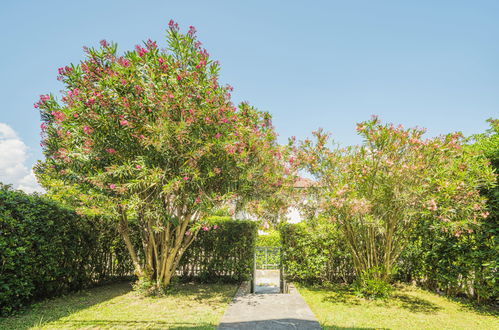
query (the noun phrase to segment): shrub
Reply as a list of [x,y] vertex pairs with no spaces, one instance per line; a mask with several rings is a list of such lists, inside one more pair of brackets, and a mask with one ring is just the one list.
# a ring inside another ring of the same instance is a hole
[[75,212],[41,196],[29,195],[0,184],[0,314],[5,315],[33,300],[52,296],[114,278],[129,275],[132,269],[129,258],[114,226],[105,219],[91,219],[77,215]]
[[310,225],[306,223],[290,224],[284,224],[280,226],[280,234],[282,238],[282,251],[285,274],[286,278],[291,280],[315,283],[328,282],[352,282],[354,275],[352,259],[350,252],[336,225],[319,219],[316,224]]
[[[494,301],[499,295],[499,289],[496,284],[499,247],[497,240],[499,230],[498,226],[499,208],[499,184],[480,191],[481,195],[487,197],[487,211],[490,215],[473,218],[473,226],[468,230],[457,232],[453,232],[437,230],[439,218],[427,217],[422,218],[412,237],[411,242],[403,252],[399,264],[398,279],[408,281],[415,281],[429,289],[444,292],[449,295],[464,295],[480,301]],[[497,121],[490,120],[492,128],[485,133],[474,136],[471,145],[465,146],[487,157],[497,174],[499,167],[499,126]]]
[[409,243],[416,228],[426,218],[433,219],[430,229],[458,236],[475,229],[476,218],[487,218],[485,210],[485,198],[480,196],[479,189],[489,187],[495,180],[493,170],[479,153],[464,146],[462,135],[458,133],[427,139],[423,138],[424,130],[417,128],[409,129],[381,123],[376,116],[372,119],[358,124],[357,129],[364,141],[361,145],[338,149],[329,149],[329,135],[321,131],[314,132],[315,142],[306,140],[300,144],[298,162],[317,179],[317,185],[308,189],[315,195],[319,213],[336,223],[344,236],[352,253],[356,271],[359,275],[372,268],[380,269],[374,275],[379,275],[381,280],[389,282],[401,253]]
[[257,222],[246,220],[233,220],[229,217],[214,216],[206,219],[207,224],[199,233],[196,239],[185,253],[180,263],[178,274],[182,280],[198,280],[204,282],[238,282],[244,280],[248,280],[252,275],[254,253],[258,226]]
[[355,293],[359,296],[370,299],[382,299],[387,298],[390,296],[394,289],[391,284],[387,282],[380,279],[381,278],[380,274],[383,271],[378,268],[373,268],[365,271],[357,277],[353,286]]
[[265,235],[262,234],[257,236],[256,245],[256,246],[261,247],[281,247],[281,241],[280,232],[277,230],[268,230]]

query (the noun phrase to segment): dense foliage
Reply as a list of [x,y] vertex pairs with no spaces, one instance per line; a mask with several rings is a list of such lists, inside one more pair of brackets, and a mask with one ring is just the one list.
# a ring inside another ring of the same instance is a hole
[[[99,208],[119,219],[119,228],[134,264],[136,274],[161,289],[168,285],[180,262],[182,256],[204,225],[202,221],[214,207],[219,207],[229,200],[238,204],[270,195],[283,184],[282,163],[287,154],[286,149],[278,145],[269,113],[259,111],[245,103],[235,106],[230,99],[231,86],[221,86],[218,81],[219,64],[211,59],[196,37],[192,26],[186,34],[180,32],[177,24],[171,21],[169,25],[166,50],[160,49],[154,41],[149,40],[134,50],[119,56],[116,44],[101,41],[101,48],[86,48],[87,58],[79,64],[60,68],[59,77],[65,88],[60,102],[52,95],[42,95],[36,106],[41,112],[45,161],[37,166],[38,176],[49,192],[68,186],[74,189],[84,211],[95,211]],[[136,218],[142,243],[138,252],[130,240],[129,221]]]
[[131,275],[132,266],[126,250],[114,226],[104,219],[92,219],[80,216],[70,209],[63,208],[51,200],[35,195],[27,195],[23,192],[11,190],[8,186],[0,185],[0,313],[5,315],[33,300],[56,295],[114,278]]
[[178,273],[183,280],[196,280],[204,282],[237,282],[250,279],[252,273],[255,245],[257,234],[257,223],[253,221],[243,220],[233,220],[229,217],[211,217],[207,219],[207,224],[202,229],[197,238],[183,256],[179,266]]
[[[317,210],[321,215],[337,225],[350,248],[357,276],[364,278],[369,275],[382,282],[390,281],[400,255],[411,239],[416,227],[422,225],[450,236],[458,237],[478,230],[478,219],[487,218],[485,198],[479,194],[479,189],[487,188],[495,179],[493,171],[484,157],[472,149],[463,147],[463,140],[461,134],[452,134],[430,139],[423,139],[424,129],[409,129],[381,123],[375,116],[371,120],[358,124],[357,129],[364,141],[361,145],[347,148],[332,150],[328,147],[328,135],[321,131],[315,132],[316,142],[307,140],[300,144],[299,160],[318,182],[318,189],[314,189]],[[422,221],[427,218],[433,219],[431,225]]]
[[[482,190],[481,194],[487,198],[487,217],[476,217],[471,230],[456,233],[437,230],[436,222],[438,218],[426,216],[418,225],[412,237],[411,242],[402,255],[399,266],[398,276],[400,280],[415,281],[431,289],[444,292],[449,295],[465,295],[481,301],[498,299],[499,294],[496,280],[499,257],[498,231],[499,203],[499,185]],[[492,127],[488,132],[475,136],[467,147],[484,155],[488,158],[496,173],[499,173],[499,127],[497,121],[491,121]]]
[[259,234],[256,241],[256,245],[260,247],[280,247],[281,245],[281,239],[280,232],[279,230],[269,229],[264,232],[264,234]]
[[287,279],[312,283],[334,282],[349,283],[353,282],[354,272],[351,254],[341,232],[338,229],[336,224],[319,219],[316,223],[283,224],[279,227],[282,240],[282,250],[284,271]]

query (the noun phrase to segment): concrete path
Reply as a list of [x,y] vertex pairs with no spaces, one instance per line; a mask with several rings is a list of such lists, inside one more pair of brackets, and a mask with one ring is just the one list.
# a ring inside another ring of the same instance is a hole
[[290,285],[290,294],[249,294],[247,288],[240,288],[233,301],[229,306],[224,315],[218,328],[222,330],[232,329],[321,329],[321,328],[314,315],[295,287]]
[[280,270],[256,270],[255,275],[255,293],[280,293]]

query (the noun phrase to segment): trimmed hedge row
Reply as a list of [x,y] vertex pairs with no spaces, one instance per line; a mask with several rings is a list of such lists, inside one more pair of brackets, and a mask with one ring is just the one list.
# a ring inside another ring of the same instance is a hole
[[[247,220],[233,220],[229,217],[210,217],[208,220],[212,229],[208,231],[201,231],[195,240],[182,257],[178,271],[178,275],[184,280],[196,280],[204,282],[236,282],[250,279],[252,272],[255,247],[258,227],[256,222]],[[213,229],[216,225],[217,229]]]
[[[125,246],[112,220],[80,216],[70,209],[62,207],[57,203],[42,196],[26,194],[20,191],[15,191],[0,183],[0,316],[5,316],[35,300],[55,296],[111,280],[133,276],[133,266]],[[249,279],[252,273],[254,253],[257,235],[257,223],[252,221],[236,221],[226,217],[212,217],[207,219],[212,229],[208,231],[201,231],[183,256],[177,275],[182,280],[196,280],[204,282],[235,282]],[[137,233],[132,233],[135,246],[140,246]],[[132,232],[135,227],[131,224]]]
[[340,282],[351,283],[354,278],[354,272],[351,255],[348,248],[334,225],[326,222],[320,222],[311,225],[306,223],[288,224],[283,224],[279,227],[282,244],[282,259],[286,278],[290,280],[312,283],[333,282]]
[[62,207],[52,201],[38,195],[28,195],[20,191],[15,191],[6,186],[0,184],[0,315],[6,315],[26,304],[34,300],[57,295],[117,277],[129,275],[132,268],[126,249],[113,225],[106,219],[91,219],[77,215],[74,211]]

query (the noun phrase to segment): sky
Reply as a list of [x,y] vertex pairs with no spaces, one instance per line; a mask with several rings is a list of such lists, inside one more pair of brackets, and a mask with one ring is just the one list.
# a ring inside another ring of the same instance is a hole
[[281,142],[292,136],[302,139],[309,137],[312,131],[320,127],[331,132],[334,140],[344,146],[362,142],[355,132],[355,124],[376,114],[384,121],[411,127],[418,126],[428,128],[428,137],[461,130],[466,135],[483,132],[488,126],[485,119],[499,116],[499,1],[444,1],[290,1],[146,1],[111,0],[103,1],[26,1],[3,0],[0,9],[0,181],[29,192],[39,190],[31,170],[34,163],[43,156],[40,146],[40,118],[33,106],[40,94],[58,93],[63,87],[56,79],[58,68],[83,59],[82,46],[97,46],[101,39],[117,42],[121,51],[128,50],[150,38],[165,46],[166,27],[170,19],[176,20],[185,32],[191,24],[196,27],[199,39],[213,58],[220,61],[222,67],[220,81],[234,86],[233,100],[237,103],[245,100],[260,109],[271,113]]

